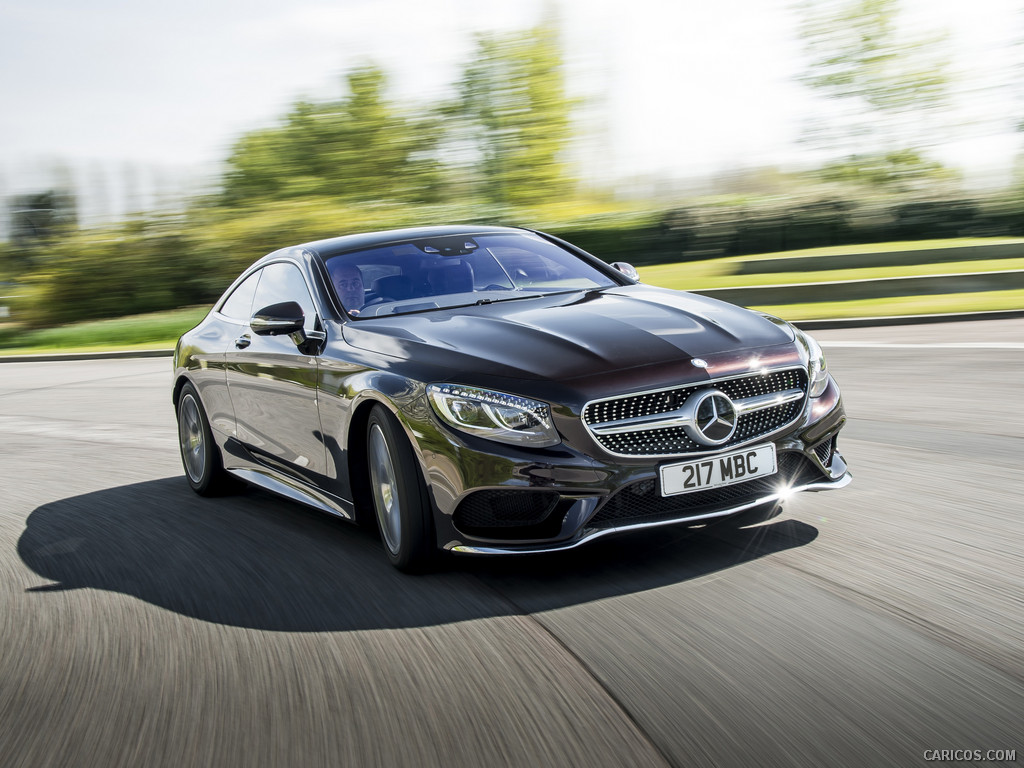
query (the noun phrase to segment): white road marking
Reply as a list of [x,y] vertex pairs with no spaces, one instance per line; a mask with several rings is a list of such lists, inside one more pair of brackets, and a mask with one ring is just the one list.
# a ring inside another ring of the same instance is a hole
[[114,424],[102,425],[86,422],[41,417],[0,415],[0,432],[9,435],[17,434],[50,438],[57,440],[110,444],[143,448],[177,448],[177,431],[167,427],[158,427],[138,425],[120,425]]
[[971,349],[994,350],[1024,350],[1024,342],[968,342],[906,343],[862,341],[818,341],[822,347],[911,349]]

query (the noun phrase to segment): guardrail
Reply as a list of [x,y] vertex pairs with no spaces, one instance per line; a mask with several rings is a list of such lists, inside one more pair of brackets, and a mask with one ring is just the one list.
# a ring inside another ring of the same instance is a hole
[[838,281],[713,289],[698,289],[691,292],[745,306],[763,306],[844,301],[910,296],[953,294],[1017,289],[1024,288],[1024,269],[992,272]]

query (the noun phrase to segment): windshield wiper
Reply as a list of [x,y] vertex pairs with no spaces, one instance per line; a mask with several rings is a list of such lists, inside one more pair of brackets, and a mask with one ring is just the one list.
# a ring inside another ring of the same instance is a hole
[[494,303],[518,300],[556,296],[579,293],[584,293],[579,301],[585,301],[607,289],[617,287],[616,285],[608,285],[585,289],[576,288],[558,291],[554,291],[543,293],[533,293],[502,298],[491,299],[489,298],[483,298],[475,302],[475,305],[484,305]]
[[605,286],[600,288],[588,289],[574,289],[544,293],[528,293],[499,298],[482,298],[470,303],[459,304],[444,306],[434,306],[380,315],[380,317],[392,317],[426,312],[439,311],[476,306],[481,306],[512,301],[541,298],[583,292],[585,295],[582,300],[586,300],[591,294],[614,286]]
[[[494,299],[488,298],[482,298],[476,301],[473,305],[481,305],[525,299],[538,298],[552,294],[529,294],[527,295],[520,295],[503,298],[498,298]],[[471,305],[462,305],[466,307]]]

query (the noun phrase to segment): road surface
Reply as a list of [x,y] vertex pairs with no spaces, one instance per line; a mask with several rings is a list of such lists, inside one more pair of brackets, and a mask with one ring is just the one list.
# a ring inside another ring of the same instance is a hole
[[431,576],[407,577],[388,566],[376,538],[344,523],[254,490],[229,498],[201,499],[188,490],[177,453],[168,359],[0,364],[0,765],[5,766],[657,766],[910,766],[927,763],[940,750],[979,750],[991,766],[1024,761],[1024,321],[1009,321],[817,332],[843,389],[851,420],[839,442],[856,478],[846,490],[796,497],[776,521],[741,531],[661,529],[610,539],[558,556],[490,560],[459,558]]

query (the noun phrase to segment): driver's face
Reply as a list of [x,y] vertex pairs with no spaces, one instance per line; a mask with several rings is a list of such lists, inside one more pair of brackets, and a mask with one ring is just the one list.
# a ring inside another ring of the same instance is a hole
[[346,310],[358,309],[362,307],[364,298],[364,287],[360,273],[354,269],[344,269],[335,276],[334,284],[340,298]]

